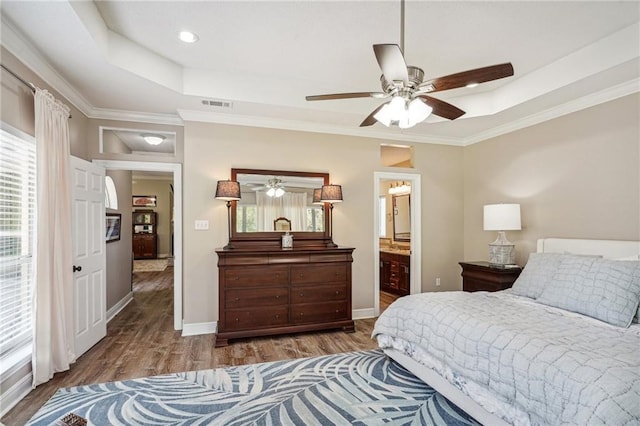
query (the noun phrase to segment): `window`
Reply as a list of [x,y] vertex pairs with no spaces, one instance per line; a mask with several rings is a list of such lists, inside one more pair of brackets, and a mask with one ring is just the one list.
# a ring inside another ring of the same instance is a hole
[[239,205],[239,203],[236,207],[236,232],[255,232],[258,230],[257,223],[257,205]]
[[109,209],[118,210],[118,201],[116,189],[113,179],[109,176],[105,176],[105,208]]
[[324,208],[320,206],[316,207],[307,207],[306,215],[307,219],[307,223],[306,230],[310,232],[324,232]]
[[386,202],[387,204],[386,196],[382,195],[384,196],[379,196],[378,209],[379,207],[379,238],[386,238]]
[[35,139],[3,126],[0,130],[0,301],[0,357],[7,358],[31,342],[32,334],[32,325],[33,263],[35,224],[36,169]]

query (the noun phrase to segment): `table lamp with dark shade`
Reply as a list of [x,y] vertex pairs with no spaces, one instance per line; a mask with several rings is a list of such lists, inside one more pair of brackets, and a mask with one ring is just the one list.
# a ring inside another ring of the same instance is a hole
[[231,213],[230,209],[231,205],[231,201],[236,201],[241,199],[241,194],[240,187],[239,183],[234,181],[228,180],[224,180],[222,181],[218,181],[217,184],[215,196],[216,199],[225,200],[227,208],[228,214],[228,237],[229,239],[227,245],[222,248],[225,250],[233,249],[234,247],[231,243],[230,239],[231,235]]
[[329,242],[327,243],[327,247],[332,248],[338,246],[333,242],[332,233],[333,229],[332,218],[333,204],[338,203],[343,201],[342,189],[340,185],[335,185],[331,184],[329,185],[325,185],[321,188],[320,201],[324,203],[329,203],[330,207],[329,214]]

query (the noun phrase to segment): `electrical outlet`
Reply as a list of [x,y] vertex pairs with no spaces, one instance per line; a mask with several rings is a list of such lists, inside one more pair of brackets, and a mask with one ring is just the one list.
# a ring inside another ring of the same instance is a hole
[[196,220],[195,223],[195,230],[208,230],[209,228],[209,221],[207,220]]
[[441,282],[439,276],[437,279],[436,277],[435,284],[438,288],[441,284]]

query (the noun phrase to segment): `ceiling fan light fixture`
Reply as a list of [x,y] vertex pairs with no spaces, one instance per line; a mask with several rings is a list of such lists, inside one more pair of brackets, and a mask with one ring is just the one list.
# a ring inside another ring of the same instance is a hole
[[161,135],[151,134],[143,134],[142,136],[147,144],[155,146],[160,144],[164,141],[166,137]]
[[412,100],[409,104],[407,109],[408,115],[408,121],[411,127],[423,121],[431,115],[433,108],[428,105],[419,98],[417,98]]

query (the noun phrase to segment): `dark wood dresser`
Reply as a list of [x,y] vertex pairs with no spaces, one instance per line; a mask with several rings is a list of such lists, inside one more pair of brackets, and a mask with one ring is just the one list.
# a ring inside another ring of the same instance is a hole
[[458,262],[462,268],[463,286],[463,291],[497,291],[504,290],[511,287],[520,274],[522,269],[519,267],[504,267],[493,265],[488,262],[482,261],[475,261],[473,262]]
[[249,249],[217,250],[219,273],[219,317],[216,347],[226,346],[230,339],[330,329],[340,329],[347,332],[354,332],[354,323],[352,319],[352,287],[351,272],[353,248],[333,248],[316,247],[295,249]]

